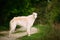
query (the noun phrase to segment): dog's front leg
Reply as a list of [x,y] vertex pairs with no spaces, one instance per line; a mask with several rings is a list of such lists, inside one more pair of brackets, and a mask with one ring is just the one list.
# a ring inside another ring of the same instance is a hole
[[31,32],[31,27],[29,27],[31,26],[27,27],[27,35],[30,36]]

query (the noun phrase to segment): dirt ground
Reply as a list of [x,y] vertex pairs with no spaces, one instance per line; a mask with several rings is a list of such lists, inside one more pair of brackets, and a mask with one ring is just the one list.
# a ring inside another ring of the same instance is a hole
[[[8,31],[2,31],[2,32],[0,32],[0,34],[2,34],[0,35],[0,40],[15,40],[20,37],[26,36],[27,34],[26,32],[19,32],[19,33],[14,33],[14,34],[11,34],[11,36],[10,37],[8,37],[8,34],[9,32]],[[38,32],[38,29],[34,27],[31,28],[31,34],[37,33]],[[2,35],[2,36],[1,35]],[[32,35],[31,36],[32,36]]]

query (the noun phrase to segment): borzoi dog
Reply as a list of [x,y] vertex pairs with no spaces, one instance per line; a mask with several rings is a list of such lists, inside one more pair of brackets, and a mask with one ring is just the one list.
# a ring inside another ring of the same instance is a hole
[[22,16],[14,17],[10,22],[10,28],[9,35],[15,31],[17,25],[21,25],[19,26],[26,28],[27,34],[29,37],[31,33],[30,30],[33,25],[34,22],[37,17],[37,13],[33,12],[33,14],[26,16]]

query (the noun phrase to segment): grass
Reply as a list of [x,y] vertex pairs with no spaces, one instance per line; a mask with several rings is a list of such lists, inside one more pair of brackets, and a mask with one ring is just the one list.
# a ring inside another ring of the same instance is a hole
[[[56,30],[50,26],[46,25],[40,25],[42,24],[38,25],[33,26],[39,29],[39,32],[34,34],[32,34],[29,38],[27,35],[23,37],[18,38],[17,40],[60,40],[60,30]],[[8,30],[5,26],[0,26],[0,31],[3,31]],[[0,36],[4,36],[4,34],[0,34]],[[22,31],[18,31],[16,33],[20,32]]]
[[16,39],[19,40],[59,40],[59,37],[57,37],[53,28],[47,25],[35,25],[35,27],[39,29],[39,32],[35,34],[32,34],[30,37],[26,36]]

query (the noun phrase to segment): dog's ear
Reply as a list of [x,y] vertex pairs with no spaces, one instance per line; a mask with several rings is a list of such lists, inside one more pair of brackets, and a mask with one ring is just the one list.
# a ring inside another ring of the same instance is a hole
[[37,13],[33,12],[33,17],[36,18],[37,18]]

